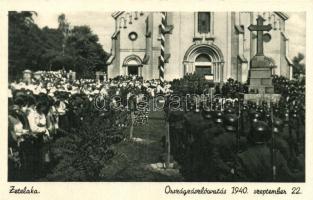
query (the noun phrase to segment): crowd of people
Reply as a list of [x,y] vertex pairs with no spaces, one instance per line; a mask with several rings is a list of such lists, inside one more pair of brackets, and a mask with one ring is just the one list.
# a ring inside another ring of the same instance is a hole
[[[178,162],[182,174],[187,181],[253,181],[251,182],[270,181],[304,181],[305,145],[305,84],[304,80],[288,80],[283,77],[273,76],[273,83],[276,93],[282,94],[279,102],[269,104],[269,102],[245,102],[240,98],[233,99],[235,101],[228,101],[222,106],[219,104],[226,101],[213,101],[209,97],[207,101],[212,101],[198,104],[192,98],[187,102],[188,110],[180,111],[178,110],[169,112],[171,144],[174,160]],[[246,93],[241,84],[229,79],[222,89],[222,94],[219,98],[234,98],[233,94],[240,93]],[[181,103],[182,106],[187,103]]]
[[[178,162],[182,176],[187,181],[304,181],[305,133],[305,80],[288,80],[283,77],[273,76],[274,91],[282,95],[278,103],[260,102],[244,102],[240,95],[248,92],[248,86],[232,79],[228,80],[222,87],[209,83],[194,75],[189,75],[182,79],[161,85],[159,80],[144,80],[140,77],[134,76],[119,76],[112,79],[102,81],[95,79],[75,79],[63,70],[59,71],[43,71],[33,76],[9,83],[9,146],[8,150],[9,166],[9,181],[32,181],[46,175],[56,161],[51,152],[51,144],[61,138],[78,131],[87,118],[92,121],[96,118],[105,118],[110,119],[107,123],[109,128],[125,128],[129,125],[130,113],[143,94],[153,98],[160,93],[170,98],[172,94],[181,94],[179,106],[187,105],[187,107],[172,110],[165,108],[170,125],[170,132],[171,150],[174,160]],[[212,93],[218,94],[218,99],[207,98],[205,104],[194,101]],[[112,97],[117,95],[123,100],[118,104]],[[119,115],[110,112],[112,107],[120,111]],[[187,94],[195,94],[196,98],[185,98]],[[165,105],[175,105],[168,100]],[[220,101],[227,98],[229,101]],[[133,105],[128,100],[134,101]],[[113,141],[123,140],[120,138]]]
[[[109,113],[111,107],[117,110],[123,110],[121,118],[128,115],[128,111],[129,103],[126,99],[131,99],[138,100],[133,97],[139,94],[146,94],[152,96],[164,90],[157,80],[147,81],[143,81],[140,77],[130,76],[121,76],[105,81],[101,81],[94,79],[82,79],[76,80],[71,78],[64,70],[58,71],[43,71],[34,73],[31,77],[27,76],[23,79],[9,83],[9,149],[9,180],[23,180],[30,181],[43,176],[47,171],[52,162],[51,157],[50,144],[63,136],[77,131],[90,112],[96,113],[100,116],[104,116],[104,112]],[[111,97],[118,95],[123,101],[118,105]],[[128,122],[118,123],[118,126],[126,126]],[[114,119],[114,124],[121,120]],[[25,74],[32,73],[26,69]],[[113,116],[107,116],[107,118],[113,118]]]

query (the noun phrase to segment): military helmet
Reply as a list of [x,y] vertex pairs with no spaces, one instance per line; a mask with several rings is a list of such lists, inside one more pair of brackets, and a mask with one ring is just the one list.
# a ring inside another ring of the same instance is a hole
[[277,115],[275,116],[279,115],[280,112],[278,107],[274,107],[273,111],[274,115]]
[[273,123],[273,132],[277,134],[279,134],[281,132],[282,128],[282,127],[284,123],[281,119],[278,118],[274,120]]
[[234,114],[226,114],[224,118],[224,127],[226,131],[228,131],[232,132],[236,131],[238,126],[237,123],[237,116]]
[[254,143],[258,144],[262,144],[266,142],[270,139],[271,135],[271,134],[268,124],[263,121],[258,121],[254,123],[253,123],[251,131],[251,138]]
[[202,112],[202,116],[206,119],[212,119],[213,115],[212,117],[212,111],[208,108],[210,107],[204,107],[204,108]]
[[225,113],[228,114],[234,114],[235,112],[233,108],[229,107],[227,109],[226,107]]
[[197,105],[194,109],[195,114],[196,113],[199,113],[200,111],[199,107]]
[[265,116],[266,120],[270,121],[272,117],[270,112],[266,112]]
[[253,109],[257,109],[257,107],[256,103],[252,102],[251,105],[252,110]]
[[251,115],[251,118],[252,122],[256,122],[260,120],[261,118],[261,114],[257,112],[253,112]]
[[247,111],[248,109],[248,107],[245,103],[242,108],[243,111]]
[[214,122],[219,124],[223,123],[223,113],[219,111],[216,111],[214,117],[215,117]]
[[188,108],[191,110],[195,110],[196,106],[194,103],[194,102],[189,101],[188,104]]
[[263,113],[265,112],[263,108],[264,107],[259,107],[258,110],[258,112],[262,114]]
[[295,110],[294,110],[291,115],[291,116],[293,119],[297,119],[299,116],[297,111]]
[[289,112],[285,112],[283,119],[285,123],[288,123],[289,121]]

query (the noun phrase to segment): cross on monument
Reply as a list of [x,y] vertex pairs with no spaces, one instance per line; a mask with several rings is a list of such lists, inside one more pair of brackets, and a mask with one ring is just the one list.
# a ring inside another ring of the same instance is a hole
[[273,27],[269,24],[267,25],[263,25],[263,23],[265,20],[264,18],[259,15],[257,19],[257,25],[254,25],[252,24],[247,28],[251,31],[257,31],[257,51],[256,55],[260,55],[260,56],[264,55],[263,52],[263,31],[267,31],[267,32],[271,30],[272,28]]

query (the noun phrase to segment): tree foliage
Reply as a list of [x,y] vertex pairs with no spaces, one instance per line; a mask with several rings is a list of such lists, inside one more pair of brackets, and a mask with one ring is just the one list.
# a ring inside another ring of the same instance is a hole
[[299,77],[300,74],[304,75],[305,73],[305,66],[304,61],[303,63],[305,57],[304,56],[302,53],[297,53],[299,54],[292,59],[293,65],[293,75],[295,78]]
[[82,97],[72,96],[69,100],[70,105],[74,104],[81,105],[85,105],[77,115],[84,119],[76,126],[72,128],[72,131],[65,136],[58,139],[51,145],[52,156],[58,161],[51,171],[43,180],[56,181],[99,181],[104,180],[109,177],[109,175],[115,172],[115,167],[111,168],[110,166],[121,159],[115,150],[114,145],[123,141],[126,136],[126,128],[129,120],[125,112],[116,110],[111,110],[106,112],[95,109],[92,102],[85,101],[83,102],[78,100]]
[[105,62],[109,54],[103,50],[97,35],[93,33],[89,26],[76,26],[71,29],[65,15],[63,13],[57,18],[59,25],[57,29],[47,27],[39,28],[34,22],[33,17],[36,13],[28,11],[18,12],[13,11],[9,13],[9,75],[10,79],[16,79],[20,75],[22,70],[29,69],[34,71],[39,70],[56,70],[64,68],[67,70],[71,69],[78,72],[78,77],[92,77],[95,70],[101,69],[105,69]]
[[71,57],[75,68],[77,69],[77,66],[84,73],[80,74],[85,77],[91,77],[96,70],[105,67],[105,62],[108,54],[102,50],[102,46],[99,44],[99,40],[97,35],[93,34],[89,26],[75,26],[71,31],[66,41],[66,45],[65,54]]

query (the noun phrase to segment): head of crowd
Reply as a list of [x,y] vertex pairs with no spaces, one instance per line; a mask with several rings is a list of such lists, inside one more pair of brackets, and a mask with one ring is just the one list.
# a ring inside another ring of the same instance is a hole
[[146,94],[153,95],[161,92],[166,93],[169,91],[169,87],[168,83],[165,87],[161,87],[159,80],[151,80],[147,81],[138,76],[118,76],[114,78],[102,81],[95,79],[73,79],[70,71],[69,73],[63,70],[55,71],[38,71],[33,73],[29,70],[23,71],[24,78],[20,80],[15,80],[9,83],[8,98],[9,96],[9,111],[12,108],[25,110],[32,107],[40,109],[37,111],[44,112],[46,115],[50,107],[61,114],[65,112],[66,110],[75,108],[76,104],[83,102],[93,103],[100,96],[103,98],[109,98],[113,96],[119,96],[123,98],[128,98],[133,95],[142,94]]

